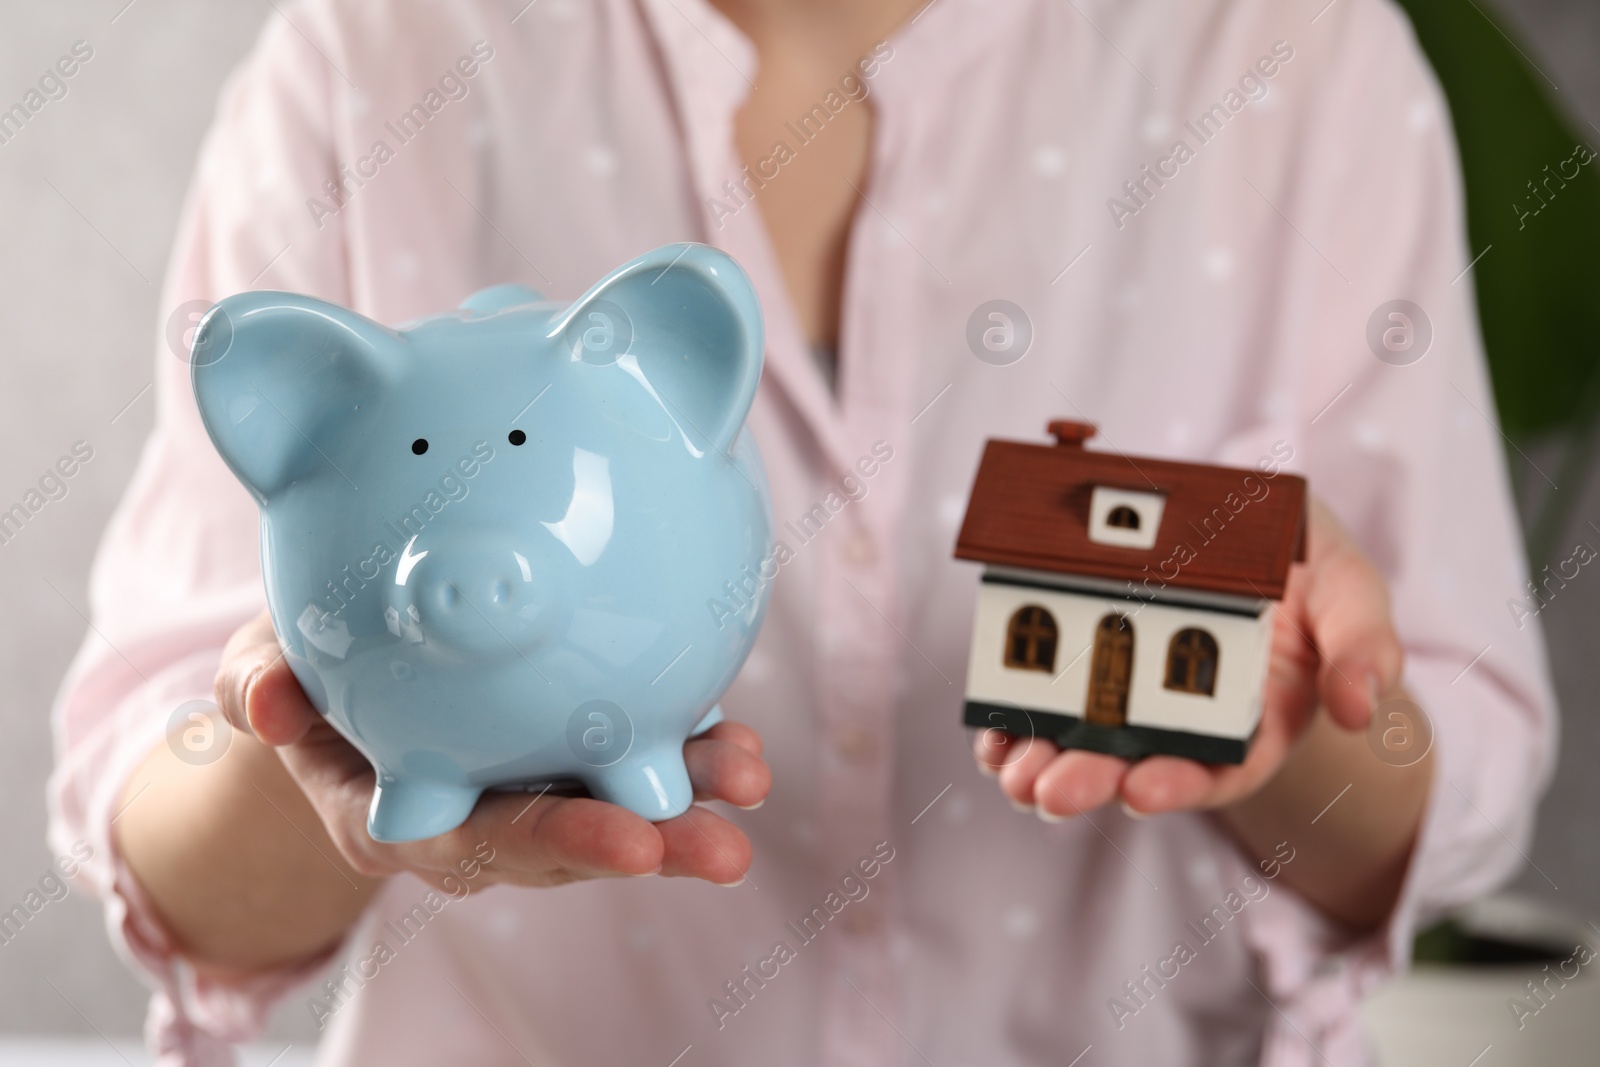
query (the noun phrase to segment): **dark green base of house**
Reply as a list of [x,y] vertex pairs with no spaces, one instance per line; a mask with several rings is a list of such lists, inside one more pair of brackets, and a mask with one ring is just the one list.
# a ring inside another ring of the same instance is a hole
[[1093,751],[1135,760],[1154,755],[1172,755],[1212,764],[1238,764],[1244,761],[1249,741],[1152,727],[1132,725],[1112,728],[1089,723],[1077,716],[969,700],[965,705],[963,721],[967,726],[999,729],[1021,737],[1037,737],[1054,742],[1060,747]]

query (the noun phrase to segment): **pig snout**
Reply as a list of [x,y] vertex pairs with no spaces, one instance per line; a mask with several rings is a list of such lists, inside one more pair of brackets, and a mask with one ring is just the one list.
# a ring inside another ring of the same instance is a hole
[[503,538],[482,535],[437,539],[428,544],[415,537],[401,553],[384,618],[391,633],[408,642],[437,645],[483,658],[529,651],[554,632],[557,596],[553,587],[555,576],[526,548]]

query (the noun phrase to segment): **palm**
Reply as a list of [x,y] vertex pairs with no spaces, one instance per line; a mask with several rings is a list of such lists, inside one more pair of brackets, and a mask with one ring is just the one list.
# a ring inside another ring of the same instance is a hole
[[1062,752],[1048,741],[1017,745],[985,732],[976,741],[980,766],[1000,770],[1002,788],[1017,805],[1037,805],[1049,816],[1073,815],[1119,798],[1140,813],[1226,806],[1252,794],[1273,777],[1298,739],[1304,734],[1320,701],[1337,724],[1347,729],[1361,729],[1370,715],[1375,677],[1393,684],[1399,675],[1400,648],[1391,627],[1384,581],[1325,507],[1313,500],[1308,561],[1292,570],[1284,599],[1272,607],[1274,628],[1261,720],[1245,761],[1238,765],[1208,765],[1176,757],[1156,756],[1131,764],[1119,758],[1083,751]]
[[[233,635],[218,680],[219,703],[234,726],[276,749],[296,788],[320,821],[330,841],[353,871],[376,878],[405,870],[432,882],[450,872],[483,841],[493,848],[496,858],[482,878],[528,886],[553,885],[588,878],[659,873],[734,884],[749,864],[752,847],[746,835],[730,821],[698,804],[678,818],[654,824],[618,806],[586,797],[486,792],[467,821],[449,833],[423,841],[395,844],[375,843],[364,828],[376,777],[367,759],[314,710],[282,656],[268,616],[263,613]],[[772,783],[759,736],[750,727],[726,720],[685,744],[684,755],[697,800],[718,800],[746,808],[762,803]]]
[[[439,839],[399,845],[374,843],[364,830],[376,776],[366,758],[320,717],[299,740],[277,750],[341,851],[365,874],[382,875],[407,870],[425,878],[435,869],[449,874],[449,858],[470,855],[476,840],[492,841],[516,872],[505,879],[527,886],[553,886],[593,877],[651,873],[654,869],[724,882],[737,881],[750,861],[750,843],[738,829],[711,811],[697,806],[673,820],[655,824],[614,805],[583,797],[497,792],[485,793],[467,824]],[[759,800],[765,793],[765,767],[757,769],[748,758],[760,752],[759,738],[745,726],[724,722],[686,745],[685,759],[698,783],[697,799]]]

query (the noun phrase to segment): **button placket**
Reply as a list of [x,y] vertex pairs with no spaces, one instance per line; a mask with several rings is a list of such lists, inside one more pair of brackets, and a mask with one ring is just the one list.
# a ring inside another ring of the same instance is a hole
[[[824,813],[824,838],[834,883],[880,842],[893,842],[893,737],[895,667],[905,649],[895,619],[898,608],[892,554],[883,551],[903,498],[894,471],[884,466],[874,474],[869,495],[850,504],[822,553],[818,599],[824,625],[837,626],[840,638],[819,664],[825,732],[831,750],[822,762],[825,769],[819,806]],[[846,905],[837,935],[827,947],[822,1059],[829,1065],[897,1063],[901,1052],[900,1038],[892,1025],[900,1010],[887,932],[892,922],[892,886],[897,872],[887,864],[868,885],[868,895]],[[895,368],[863,365],[860,359],[847,369],[852,381],[843,399],[843,415],[851,445],[865,453],[874,441],[892,436],[901,399],[894,394],[904,386]],[[876,320],[848,314],[848,307],[862,307],[860,294],[847,306],[847,321],[841,325],[852,355],[870,352],[870,363],[904,358],[904,352],[888,352],[875,335],[883,328]],[[856,242],[849,276],[883,281],[884,258],[876,241]]]
[[[818,739],[816,829],[819,888],[844,895],[839,881],[882,841],[895,842],[889,821],[892,810],[894,677],[904,647],[894,624],[895,598],[889,521],[903,504],[903,480],[887,469],[874,476],[868,497],[850,502],[818,535],[808,552],[816,551],[815,647]],[[741,212],[706,237],[741,259],[775,309],[768,339],[772,373],[800,408],[825,457],[821,481],[836,484],[878,440],[897,437],[910,412],[903,412],[909,337],[864,311],[884,297],[884,269],[902,269],[898,255],[884,253],[877,228],[863,214],[865,242],[850,264],[857,294],[840,327],[852,359],[878,363],[889,357],[895,365],[859,367],[856,386],[844,386],[848,416],[823,399],[789,314],[781,278],[757,212]],[[832,1067],[862,1067],[897,1062],[902,1049],[892,1021],[899,1013],[888,941],[894,869],[891,863],[871,881],[868,896],[845,905],[836,930],[822,935],[821,1062]],[[729,137],[736,86],[703,83],[696,69],[679,69],[680,80],[695,100],[685,121],[696,144],[694,174],[703,196],[714,194],[712,176],[734,156]],[[671,26],[670,12],[654,4],[656,17]],[[684,40],[685,55],[700,47]]]

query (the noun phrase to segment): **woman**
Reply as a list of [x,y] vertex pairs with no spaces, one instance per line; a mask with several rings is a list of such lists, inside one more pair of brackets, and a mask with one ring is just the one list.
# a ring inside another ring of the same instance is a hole
[[[1552,760],[1554,715],[1536,626],[1521,628],[1500,607],[1524,579],[1474,321],[1455,160],[1445,107],[1402,18],[1383,0],[1290,8],[1260,0],[1142,0],[1114,5],[884,0],[539,0],[519,9],[488,0],[316,0],[284,8],[226,92],[187,209],[163,306],[178,309],[256,286],[302,291],[399,323],[506,280],[569,298],[613,265],[670,240],[708,240],[739,258],[763,296],[770,366],[751,418],[781,520],[805,513],[872,455],[876,472],[779,573],[761,642],[724,704],[731,721],[685,749],[701,797],[726,803],[657,827],[589,798],[490,798],[459,833],[409,846],[377,846],[361,830],[371,773],[305,703],[263,618],[255,509],[204,439],[181,360],[159,356],[159,425],[96,566],[95,629],[61,696],[53,841],[91,841],[115,939],[156,983],[150,1034],[168,1063],[218,1063],[291,990],[322,1030],[324,1063],[1364,1063],[1358,1000],[1404,961],[1417,921],[1509,877]],[[1107,448],[1246,466],[1284,454],[1317,493],[1308,553],[1278,611],[1265,719],[1242,767],[1118,759],[980,734],[976,774],[959,717],[976,569],[948,558],[978,453],[989,435],[1035,438],[1055,416],[1096,421]],[[175,708],[213,694],[239,732],[217,762],[191,767],[162,739]],[[1366,739],[1374,707],[1424,710],[1436,738],[1426,758],[1398,767]],[[1423,308],[1421,358],[1368,345],[1369,321],[1395,298]],[[965,337],[1000,298],[1032,341],[981,353]]]

